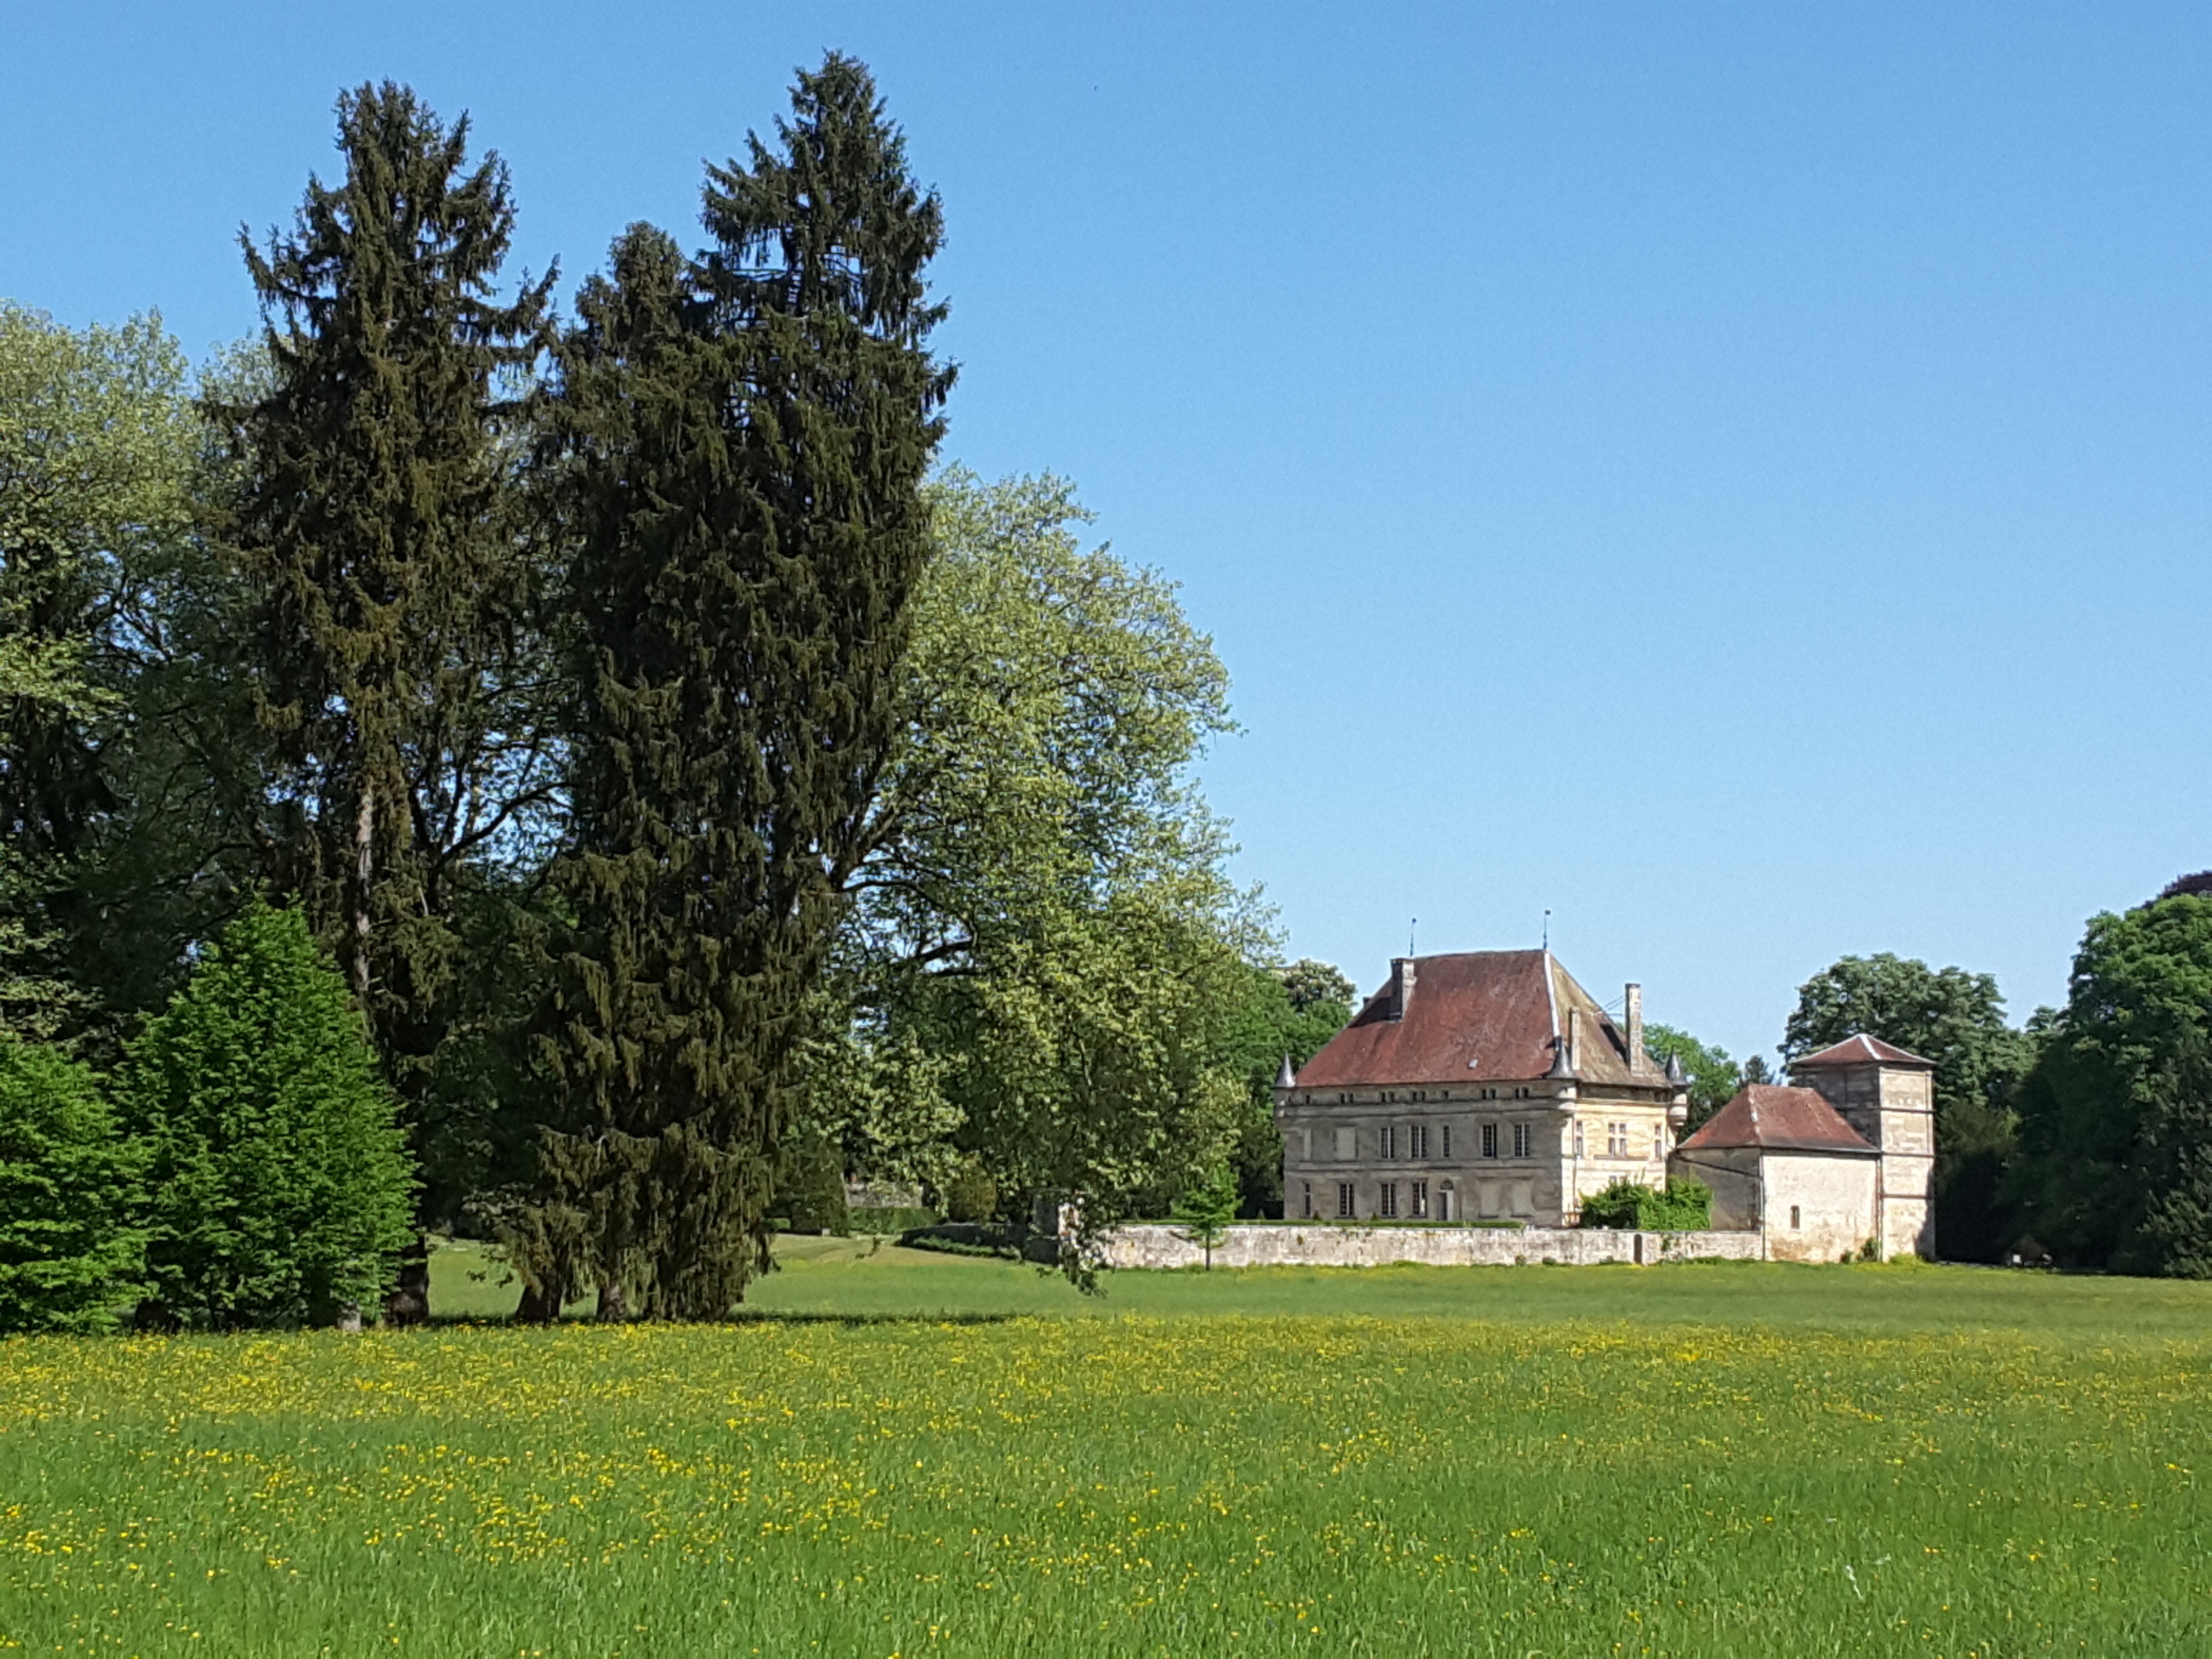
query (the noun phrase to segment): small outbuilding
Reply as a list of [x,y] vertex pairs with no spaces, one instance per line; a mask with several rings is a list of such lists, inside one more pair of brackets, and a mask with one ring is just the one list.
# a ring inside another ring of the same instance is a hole
[[1849,1123],[1821,1093],[1809,1088],[1757,1085],[1746,1086],[1708,1121],[1675,1146],[1668,1160],[1669,1176],[1702,1180],[1713,1192],[1711,1224],[1716,1230],[1760,1231],[1770,1259],[1819,1261],[1853,1255],[1881,1240],[1881,1152]]

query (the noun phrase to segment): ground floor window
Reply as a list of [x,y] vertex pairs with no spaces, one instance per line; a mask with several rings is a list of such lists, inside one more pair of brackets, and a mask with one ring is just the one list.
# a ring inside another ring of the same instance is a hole
[[1310,1182],[1301,1182],[1303,1189],[1303,1212],[1304,1218],[1311,1218],[1314,1213],[1312,1185]]
[[1794,1231],[1801,1228],[1801,1206],[1792,1205],[1790,1212],[1790,1225]]
[[1449,1183],[1446,1183],[1438,1193],[1438,1219],[1448,1223],[1455,1219],[1455,1190]]
[[1585,1154],[1584,1127],[1581,1121],[1577,1120],[1572,1127],[1572,1156],[1581,1159]]
[[1414,1218],[1425,1218],[1428,1212],[1428,1183],[1425,1181],[1417,1181],[1412,1183],[1410,1212]]
[[1340,1218],[1352,1218],[1355,1214],[1355,1188],[1352,1182],[1340,1182],[1338,1186],[1338,1205],[1337,1214]]
[[1385,1182],[1381,1184],[1379,1190],[1378,1216],[1393,1219],[1398,1216],[1397,1194],[1397,1184],[1394,1182]]

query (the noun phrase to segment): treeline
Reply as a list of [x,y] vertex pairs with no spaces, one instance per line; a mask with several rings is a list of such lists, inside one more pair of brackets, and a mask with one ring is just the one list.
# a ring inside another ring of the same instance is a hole
[[[2092,918],[2075,957],[2065,1006],[2038,1009],[2021,1028],[2011,1026],[1993,977],[1887,954],[1841,959],[1802,985],[1780,1048],[1785,1061],[1864,1030],[1935,1062],[1936,1239],[1944,1258],[1994,1262],[2014,1258],[2135,1273],[2212,1278],[2212,872],[2182,878],[2134,909]],[[1662,1028],[1652,1048],[1681,1054],[1692,1079],[1692,1127],[1720,1107],[1743,1081],[1765,1079],[1757,1056],[1740,1068],[1724,1052]]]
[[[362,86],[338,100],[339,178],[311,182],[290,227],[240,242],[266,325],[258,338],[195,372],[153,318],[81,331],[0,303],[0,1182],[21,1199],[0,1222],[0,1322],[250,1324],[428,1314],[428,1239],[456,1230],[494,1240],[522,1281],[525,1318],[595,1294],[602,1317],[718,1317],[764,1267],[770,1219],[841,1208],[848,1177],[907,1185],[1006,1216],[1073,1192],[1093,1227],[1234,1170],[1249,1214],[1280,1203],[1267,1085],[1285,1051],[1302,1061],[1347,1017],[1350,987],[1314,963],[1277,970],[1266,915],[1224,876],[1225,838],[1188,781],[1202,744],[1230,726],[1224,673],[1160,577],[1079,542],[1085,515],[1060,479],[978,480],[939,457],[951,370],[930,348],[944,312],[926,280],[943,223],[863,65],[834,54],[796,82],[788,114],[703,183],[702,250],[638,223],[557,315],[552,274],[508,276],[515,209],[505,167],[400,86]],[[329,1074],[271,1062],[311,1033]],[[315,1214],[343,1218],[343,1246],[310,1243]],[[255,963],[252,1008],[226,1006]]]

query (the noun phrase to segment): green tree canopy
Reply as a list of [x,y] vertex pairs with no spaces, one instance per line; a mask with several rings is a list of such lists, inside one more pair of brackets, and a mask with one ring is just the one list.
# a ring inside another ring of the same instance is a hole
[[137,1206],[142,1151],[123,1139],[92,1070],[47,1048],[0,1036],[0,1332],[100,1330],[112,1326],[117,1310],[136,1297],[143,1261],[144,1237],[132,1224]]
[[1662,1024],[1647,1024],[1644,1030],[1646,1051],[1663,1066],[1668,1059],[1680,1060],[1689,1079],[1689,1099],[1685,1134],[1705,1122],[1742,1088],[1745,1079],[1743,1070],[1724,1049],[1701,1042],[1686,1031]]
[[[143,708],[132,675],[159,626],[148,610],[149,592],[187,540],[200,439],[184,356],[153,315],[76,331],[21,306],[0,301],[0,1027],[33,1037],[82,1030],[115,978],[128,979],[148,954],[101,890],[101,863],[148,795],[190,799],[195,780],[170,769],[150,779],[136,739],[167,743],[155,709]],[[173,959],[174,946],[154,944],[156,971]]]
[[1284,1213],[1283,1142],[1274,1115],[1273,1086],[1285,1057],[1295,1070],[1308,1062],[1350,1020],[1355,992],[1347,978],[1331,965],[1304,958],[1285,967],[1249,969],[1248,992],[1237,1012],[1225,1061],[1242,1073],[1243,1098],[1230,1163],[1237,1181],[1239,1199],[1237,1213],[1249,1218],[1280,1218]]
[[2183,893],[2124,914],[2094,917],[2075,957],[2066,1006],[2051,1024],[2039,1054],[2018,1093],[2019,1152],[2012,1183],[2033,1236],[2066,1261],[2129,1271],[2202,1273],[2212,1258],[2212,1237],[2203,1231],[2209,1137],[2205,1043],[2212,1030],[2212,897]]
[[148,1279],[166,1316],[214,1328],[332,1322],[371,1304],[392,1284],[398,1253],[410,1237],[414,1179],[396,1109],[343,979],[319,950],[299,911],[252,906],[206,948],[188,984],[130,1047],[120,1088],[125,1122],[148,1153]]
[[1261,1047],[1268,1082],[1281,1056],[1280,1035],[1249,1014],[1258,992],[1290,1013],[1282,984],[1253,967],[1272,944],[1249,903],[1221,873],[1227,839],[1192,785],[1188,769],[1207,738],[1229,729],[1225,675],[1207,640],[1183,617],[1170,583],[1077,538],[1085,516],[1066,481],[1043,477],[986,483],[957,469],[939,478],[931,497],[937,556],[921,587],[904,680],[903,736],[866,834],[835,975],[848,1011],[836,1052],[817,1063],[812,1109],[841,1130],[854,1168],[866,1174],[929,1175],[931,1164],[976,1157],[1007,1193],[1082,1192],[1093,1225],[1207,1170],[1235,1140]]

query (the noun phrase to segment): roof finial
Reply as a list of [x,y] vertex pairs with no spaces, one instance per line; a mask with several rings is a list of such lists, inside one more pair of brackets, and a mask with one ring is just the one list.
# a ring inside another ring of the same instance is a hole
[[1542,935],[1542,949],[1548,952],[1548,927],[1551,910],[1547,908],[1543,912]]
[[1418,917],[1413,917],[1409,921],[1408,957],[1413,957],[1416,953],[1414,942],[1418,924]]

